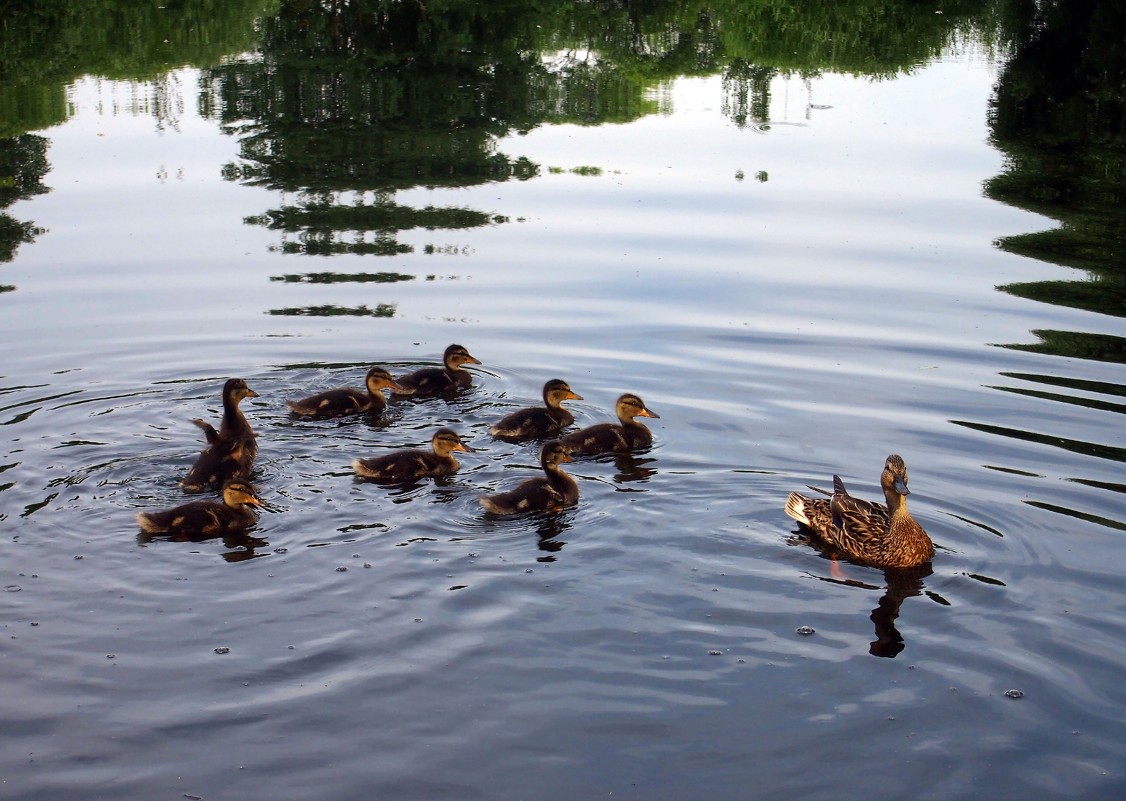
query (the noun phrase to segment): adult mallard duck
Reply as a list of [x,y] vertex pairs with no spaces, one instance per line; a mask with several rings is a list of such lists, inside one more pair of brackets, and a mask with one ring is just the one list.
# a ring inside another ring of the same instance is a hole
[[906,498],[908,493],[906,465],[900,456],[893,454],[887,458],[880,479],[887,505],[864,501],[850,495],[839,476],[833,475],[834,489],[829,499],[811,499],[794,492],[790,493],[785,505],[786,514],[831,545],[855,559],[875,567],[892,568],[910,568],[924,564],[934,557],[934,546],[928,535],[909,513]]
[[546,408],[536,407],[521,409],[507,415],[489,429],[491,435],[495,438],[512,442],[545,438],[554,435],[575,421],[571,412],[560,405],[565,400],[583,400],[581,396],[573,392],[566,382],[559,379],[552,379],[545,383],[543,390],[543,398]]
[[388,389],[399,391],[403,389],[395,380],[388,371],[381,367],[373,367],[367,371],[365,381],[366,391],[352,388],[342,388],[325,391],[297,401],[288,401],[287,406],[293,414],[304,417],[326,418],[363,413],[378,413],[384,410],[387,404],[381,390]]
[[573,454],[590,455],[615,452],[625,452],[649,446],[652,442],[652,435],[648,428],[633,418],[644,417],[659,419],[659,415],[646,408],[641,398],[634,394],[626,393],[619,397],[616,404],[616,413],[620,424],[606,423],[594,425],[566,435],[560,439],[562,443],[570,447]]
[[463,443],[456,432],[449,428],[441,428],[432,437],[432,451],[417,449],[400,450],[379,457],[353,460],[352,466],[356,473],[364,478],[390,483],[409,483],[423,478],[451,475],[459,469],[460,463],[450,454],[455,451],[472,452],[470,448]]
[[208,444],[199,456],[187,475],[180,483],[186,492],[201,492],[209,488],[220,488],[228,479],[248,477],[257,451],[256,436],[239,406],[242,400],[249,397],[257,397],[258,393],[249,388],[243,379],[233,378],[225,382],[222,394],[223,414],[221,425],[218,431],[210,424],[200,419],[191,420],[203,431]]
[[556,439],[543,444],[540,455],[540,464],[546,476],[526,480],[510,491],[483,497],[479,501],[486,511],[499,515],[505,515],[525,512],[557,510],[577,503],[579,495],[578,485],[572,477],[560,469],[560,464],[572,461],[569,447]]
[[424,397],[439,395],[445,392],[471,386],[472,374],[460,368],[466,364],[481,364],[481,362],[470,354],[465,347],[452,343],[444,352],[443,367],[424,368],[398,378],[398,384],[402,387],[396,394]]
[[244,480],[236,479],[225,482],[222,492],[222,502],[206,500],[190,502],[161,512],[141,512],[136,515],[136,521],[145,534],[187,539],[208,537],[241,531],[253,525],[257,518],[250,506],[261,506],[252,486]]

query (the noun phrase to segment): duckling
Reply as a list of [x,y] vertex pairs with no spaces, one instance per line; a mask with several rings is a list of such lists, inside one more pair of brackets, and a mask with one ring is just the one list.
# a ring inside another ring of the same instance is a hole
[[572,477],[560,469],[560,464],[573,461],[570,456],[570,448],[556,439],[543,444],[540,455],[540,464],[546,476],[526,480],[510,491],[483,497],[479,501],[486,511],[499,515],[506,515],[524,512],[541,511],[554,511],[577,503],[579,495],[578,485]]
[[533,407],[518,410],[507,415],[489,429],[491,435],[498,439],[515,442],[531,439],[540,439],[554,435],[574,422],[573,414],[561,406],[563,400],[584,400],[581,396],[573,392],[567,383],[559,379],[552,379],[545,383],[543,390],[543,398],[546,408]]
[[238,405],[242,400],[249,397],[258,397],[258,393],[249,388],[243,379],[233,378],[225,381],[222,397],[224,411],[221,425],[218,431],[210,424],[200,419],[191,421],[203,431],[208,443],[181,484],[185,491],[192,493],[222,486],[225,481],[232,478],[244,478],[249,476],[257,450],[256,436]]
[[450,454],[455,451],[472,452],[460,439],[457,433],[449,428],[441,428],[432,436],[432,451],[417,449],[399,450],[383,456],[367,459],[357,459],[352,462],[353,469],[361,477],[389,483],[409,483],[423,478],[451,475],[459,469],[460,463]]
[[839,476],[833,475],[834,489],[829,499],[810,499],[792,491],[785,504],[785,513],[828,543],[853,558],[875,567],[892,568],[911,568],[924,564],[933,558],[935,552],[932,540],[908,512],[906,497],[908,493],[906,464],[899,455],[892,454],[887,459],[880,478],[887,506],[855,498],[849,494]]
[[194,501],[161,512],[141,512],[136,515],[136,521],[145,534],[153,535],[158,534],[187,539],[220,535],[244,530],[256,522],[256,514],[248,507],[261,505],[251,485],[244,480],[236,479],[225,482],[222,492],[222,502],[206,500]]
[[471,386],[472,375],[460,368],[465,364],[482,364],[461,345],[452,344],[444,351],[443,362],[444,366],[440,368],[434,367],[424,368],[399,378],[398,383],[402,389],[395,394],[423,397],[436,396],[448,391]]
[[633,419],[638,416],[659,419],[659,415],[646,408],[641,398],[634,394],[626,393],[619,397],[616,403],[616,414],[621,424],[606,423],[594,425],[566,435],[560,439],[566,445],[570,446],[573,454],[591,455],[614,452],[626,452],[648,446],[652,443],[652,435],[648,428]]
[[378,413],[383,411],[387,405],[381,390],[386,388],[400,392],[403,388],[395,380],[388,371],[380,367],[373,367],[367,372],[365,381],[366,391],[350,388],[342,388],[330,390],[296,401],[288,401],[287,406],[293,414],[304,417],[327,418],[362,413]]

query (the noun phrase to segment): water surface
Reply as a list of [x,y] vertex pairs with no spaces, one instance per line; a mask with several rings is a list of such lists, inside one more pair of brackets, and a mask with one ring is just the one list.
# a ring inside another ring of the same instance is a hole
[[[1034,258],[1021,244],[1058,226],[1048,209],[999,199],[1021,156],[1006,151],[1004,90],[1020,63],[972,38],[866,70],[826,61],[819,72],[784,64],[744,79],[735,60],[684,68],[651,37],[666,74],[647,82],[606,42],[599,71],[544,33],[538,60],[488,41],[426,61],[402,58],[378,24],[333,39],[331,20],[273,8],[219,56],[193,53],[152,81],[95,69],[65,79],[65,116],[18,132],[29,187],[5,211],[28,229],[1,268],[0,513],[4,749],[0,779],[5,797],[688,798],[740,796],[838,798],[843,785],[875,798],[930,797],[1112,797],[1124,787],[1121,758],[1126,597],[1122,590],[1122,309],[1095,308],[1059,286],[1116,277]],[[556,515],[486,518],[476,499],[534,474],[537,447],[492,441],[487,427],[507,411],[537,401],[544,380],[561,376],[586,399],[570,403],[581,426],[607,420],[618,393],[633,390],[657,413],[651,450],[568,465],[582,490],[579,506]],[[186,500],[177,483],[202,445],[191,418],[217,419],[225,377],[242,376],[261,396],[243,404],[261,443],[255,481],[268,507],[248,536],[193,542],[139,541],[133,515]],[[883,459],[898,451],[911,469],[911,508],[939,548],[930,567],[909,576],[832,561],[797,535],[781,508],[787,492],[841,475],[856,495],[874,496]],[[449,342],[462,342],[481,360],[472,389],[447,400],[394,402],[382,417],[310,422],[289,417],[284,400],[361,381],[371,363],[398,373],[434,362]],[[350,459],[425,444],[440,425],[454,426],[474,448],[455,477],[396,489],[355,481]],[[507,82],[476,69],[488,54]],[[914,41],[932,41],[929,16]]]

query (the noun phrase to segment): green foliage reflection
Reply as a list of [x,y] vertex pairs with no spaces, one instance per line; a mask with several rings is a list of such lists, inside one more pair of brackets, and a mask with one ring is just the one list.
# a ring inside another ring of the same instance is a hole
[[[1126,242],[1126,49],[1121,44],[1126,25],[1126,7],[1108,0],[1077,0],[1073,2],[1018,6],[1010,24],[1017,33],[1014,54],[1007,64],[996,89],[990,118],[993,140],[1009,157],[1005,171],[986,184],[989,196],[1059,220],[1060,228],[1001,239],[999,245],[1007,251],[1086,271],[1087,280],[1009,284],[1003,291],[1042,302],[1074,307],[1105,315],[1126,316],[1126,265],[1122,258]],[[1101,335],[1038,331],[1041,343],[1015,348],[1121,363],[1126,339]]]

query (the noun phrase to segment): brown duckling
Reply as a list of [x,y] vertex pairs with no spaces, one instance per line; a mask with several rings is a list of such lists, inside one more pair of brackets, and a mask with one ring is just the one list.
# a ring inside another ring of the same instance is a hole
[[560,404],[565,400],[583,400],[581,396],[573,392],[567,383],[559,379],[552,379],[545,383],[543,390],[543,398],[546,408],[534,407],[521,409],[507,415],[489,429],[491,435],[498,439],[514,442],[532,439],[542,439],[556,434],[574,422],[574,415]]
[[238,405],[245,398],[259,396],[256,392],[249,388],[243,379],[233,378],[225,382],[222,394],[224,412],[221,425],[218,431],[210,424],[200,419],[191,420],[204,432],[208,445],[200,454],[187,475],[180,483],[186,492],[201,492],[209,488],[219,488],[230,478],[245,478],[249,476],[257,450],[256,436]]
[[455,451],[472,452],[471,448],[462,443],[457,433],[449,428],[441,428],[432,437],[432,452],[420,449],[407,449],[368,459],[357,459],[352,462],[353,469],[360,477],[390,483],[409,483],[423,478],[451,475],[459,469],[460,463],[450,454]]
[[577,503],[579,495],[578,485],[572,477],[559,468],[562,463],[573,461],[570,456],[570,448],[556,439],[543,444],[540,455],[540,464],[546,476],[526,480],[510,491],[482,497],[479,501],[486,511],[500,515],[539,511],[555,511]]
[[252,486],[244,480],[236,479],[225,482],[222,492],[222,502],[207,500],[194,501],[161,512],[141,512],[136,515],[136,521],[145,534],[187,539],[214,536],[241,531],[253,525],[257,519],[250,506],[261,506]]
[[652,442],[652,435],[648,428],[633,418],[644,417],[659,419],[659,415],[647,409],[641,398],[634,394],[626,393],[619,397],[616,404],[616,413],[620,424],[606,423],[594,425],[566,435],[560,439],[566,445],[570,446],[573,454],[590,455],[615,452],[625,452],[649,446]]
[[444,351],[443,362],[444,366],[424,368],[398,378],[398,383],[402,389],[395,394],[425,397],[439,395],[445,392],[471,386],[472,375],[461,369],[464,364],[482,364],[461,345],[452,344]]
[[934,546],[928,535],[908,512],[906,498],[908,494],[906,466],[902,458],[894,454],[887,458],[880,480],[887,506],[855,498],[849,494],[839,476],[834,475],[834,490],[829,499],[811,499],[794,492],[790,493],[785,505],[785,513],[832,546],[855,559],[875,567],[892,568],[912,568],[923,564],[934,558]]
[[384,410],[387,404],[381,390],[389,388],[393,391],[399,391],[403,389],[395,380],[388,371],[380,367],[373,367],[367,372],[365,380],[366,391],[352,388],[342,388],[325,391],[297,401],[288,401],[287,406],[293,414],[304,417],[328,418],[363,413],[378,413]]

